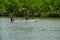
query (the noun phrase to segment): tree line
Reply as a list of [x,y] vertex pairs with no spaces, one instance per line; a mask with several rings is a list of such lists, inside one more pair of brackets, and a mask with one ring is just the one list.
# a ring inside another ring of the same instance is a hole
[[0,16],[7,16],[12,13],[14,12],[17,16],[23,16],[27,13],[32,15],[30,16],[43,17],[60,17],[60,0],[0,0]]

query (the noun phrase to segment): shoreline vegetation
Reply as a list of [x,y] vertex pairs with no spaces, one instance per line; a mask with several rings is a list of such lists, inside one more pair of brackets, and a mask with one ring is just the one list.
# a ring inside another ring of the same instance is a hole
[[8,15],[13,13],[13,11],[16,15],[17,16],[21,16],[19,17],[26,15],[26,13],[34,17],[60,17],[60,0],[0,0],[0,16],[8,16]]

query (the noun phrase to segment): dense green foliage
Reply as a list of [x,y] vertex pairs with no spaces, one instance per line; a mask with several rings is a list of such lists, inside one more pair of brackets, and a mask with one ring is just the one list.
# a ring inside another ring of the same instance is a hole
[[60,0],[0,0],[0,15],[9,15],[11,13],[15,12],[17,16],[18,15],[22,15],[27,12],[31,14],[32,14],[32,16],[47,17],[51,17],[49,16],[54,17],[60,17]]

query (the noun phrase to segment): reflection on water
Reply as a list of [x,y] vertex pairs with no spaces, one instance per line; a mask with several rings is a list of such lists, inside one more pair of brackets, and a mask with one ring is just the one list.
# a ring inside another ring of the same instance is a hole
[[40,19],[31,20],[33,19],[30,20],[18,19],[17,19],[12,23],[11,23],[9,18],[0,18],[0,40],[60,40],[60,20],[54,20],[42,19],[38,20]]

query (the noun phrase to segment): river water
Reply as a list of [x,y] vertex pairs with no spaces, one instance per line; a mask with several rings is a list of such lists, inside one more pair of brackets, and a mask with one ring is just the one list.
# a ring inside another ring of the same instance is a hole
[[0,40],[60,40],[60,20],[56,19],[57,20],[53,19],[55,20],[49,19],[51,20],[47,19],[32,19],[28,20],[22,19],[17,19],[12,23],[11,23],[9,18],[0,18]]

